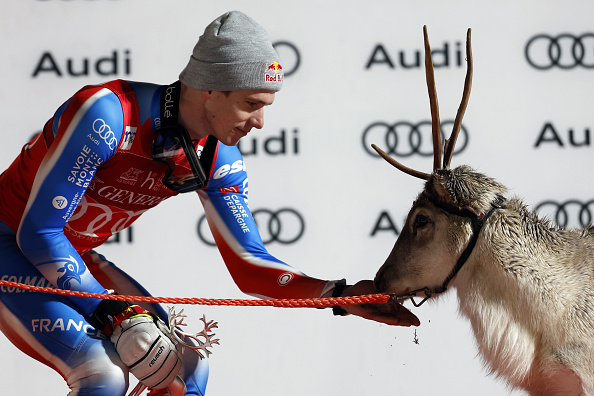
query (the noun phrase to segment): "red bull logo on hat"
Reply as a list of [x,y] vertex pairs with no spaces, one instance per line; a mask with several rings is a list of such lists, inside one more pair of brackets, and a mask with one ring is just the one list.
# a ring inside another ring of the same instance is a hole
[[282,82],[283,78],[283,73],[281,64],[280,64],[276,61],[271,64],[266,64],[265,81],[268,82]]

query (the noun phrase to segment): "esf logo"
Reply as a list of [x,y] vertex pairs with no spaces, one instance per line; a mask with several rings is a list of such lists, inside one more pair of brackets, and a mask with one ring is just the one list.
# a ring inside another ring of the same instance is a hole
[[213,177],[214,180],[220,179],[228,175],[243,171],[245,171],[245,164],[243,160],[238,160],[231,164],[225,164],[221,166],[214,172]]
[[[281,244],[292,244],[297,242],[303,235],[305,231],[305,221],[302,215],[296,210],[292,208],[282,208],[277,210],[263,209],[257,209],[251,212],[253,218],[256,223],[260,235],[265,245],[273,242],[277,242]],[[206,222],[206,218],[203,214],[198,221],[197,228],[198,236],[202,242],[210,246],[216,246],[215,242],[213,241]]]
[[535,206],[535,212],[542,216],[546,216],[554,221],[559,227],[567,229],[579,227],[584,227],[592,223],[593,219],[592,214],[592,210],[594,207],[594,199],[584,201],[577,199],[569,199],[562,202],[553,200],[547,200],[542,202]]
[[[408,121],[398,121],[392,124],[381,121],[372,123],[363,131],[362,138],[362,144],[366,152],[370,155],[376,157],[380,157],[371,146],[373,142],[389,155],[400,157],[408,157],[413,155],[426,156],[433,156],[433,151],[432,128],[431,121],[426,120],[417,123],[413,123]],[[458,154],[465,150],[468,144],[469,135],[465,127],[462,124],[454,154]],[[442,147],[446,137],[450,132],[455,121],[448,120],[441,123],[442,137]]]
[[594,33],[585,33],[580,35],[576,35],[567,33],[564,33],[554,36],[546,34],[538,34],[529,39],[525,48],[525,56],[529,64],[533,67],[540,70],[547,70],[555,67],[566,70],[581,67],[588,69],[594,68]]
[[131,75],[131,65],[130,50],[121,51],[113,50],[111,54],[106,56],[95,59],[84,57],[80,59],[69,58],[61,59],[52,54],[51,52],[47,51],[42,54],[35,67],[32,76],[34,78],[40,75],[51,74],[60,77],[66,75],[74,77],[79,77],[90,76],[93,72],[100,76],[115,76],[120,74],[127,75]]
[[590,128],[584,128],[583,131],[578,131],[571,128],[566,130],[557,128],[550,122],[546,122],[540,132],[535,143],[534,147],[538,148],[542,145],[548,145],[552,144],[561,147],[566,147],[568,146],[576,148],[581,147],[590,147]]
[[[370,55],[365,65],[365,69],[369,70],[373,67],[387,67],[390,69],[420,69],[424,64],[423,50],[419,49],[413,50],[396,50],[391,52],[382,44],[377,44],[372,50]],[[461,41],[457,41],[453,44],[448,42],[444,42],[441,47],[436,47],[431,50],[434,68],[462,67],[464,63],[463,47]]]
[[279,155],[297,155],[299,152],[299,131],[295,128],[289,133],[283,128],[278,135],[265,138],[261,138],[259,134],[255,135],[258,137],[241,139],[237,145],[243,156],[256,156],[260,153],[276,156]]

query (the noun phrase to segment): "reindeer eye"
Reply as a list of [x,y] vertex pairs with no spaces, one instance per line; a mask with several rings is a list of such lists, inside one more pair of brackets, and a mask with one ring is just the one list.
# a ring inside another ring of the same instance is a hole
[[421,228],[425,227],[429,222],[429,218],[421,214],[417,214],[415,218],[413,226],[415,230]]

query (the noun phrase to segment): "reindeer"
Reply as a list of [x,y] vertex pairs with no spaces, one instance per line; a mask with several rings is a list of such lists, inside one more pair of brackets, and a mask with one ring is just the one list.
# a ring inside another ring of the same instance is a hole
[[401,232],[390,254],[377,273],[374,282],[378,291],[392,294],[398,302],[414,297],[426,299],[441,295],[450,286],[456,289],[461,313],[470,320],[480,354],[491,371],[506,380],[512,388],[522,388],[532,395],[594,395],[594,226],[571,230],[559,228],[546,219],[541,219],[517,197],[507,198],[507,189],[503,184],[464,165],[451,169],[450,162],[470,93],[472,77],[472,58],[469,28],[466,41],[467,69],[463,96],[450,137],[445,143],[443,159],[438,105],[427,29],[424,27],[426,77],[430,101],[434,150],[433,172],[428,174],[408,168],[372,145],[380,155],[399,170],[426,181],[423,189],[414,202]]

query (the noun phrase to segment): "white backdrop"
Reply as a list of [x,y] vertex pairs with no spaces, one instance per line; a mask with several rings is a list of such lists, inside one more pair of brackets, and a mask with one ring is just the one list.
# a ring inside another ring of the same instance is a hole
[[[416,53],[422,49],[422,25],[427,24],[437,64],[436,75],[442,121],[453,119],[460,100],[465,72],[463,49],[466,29],[471,26],[475,68],[473,88],[464,124],[468,139],[465,149],[453,157],[452,165],[467,163],[501,181],[533,207],[550,200],[561,203],[574,199],[586,207],[594,195],[586,177],[592,165],[592,122],[594,2],[584,0],[544,1],[380,1],[299,1],[3,0],[0,16],[1,73],[0,116],[3,121],[0,150],[0,169],[7,167],[30,136],[39,130],[60,104],[83,85],[118,78],[166,84],[176,80],[204,26],[227,10],[240,9],[261,23],[277,46],[288,78],[274,105],[267,109],[265,128],[241,144],[246,156],[250,182],[250,209],[293,209],[303,217],[303,234],[292,244],[272,242],[266,246],[276,256],[312,276],[328,279],[346,278],[352,282],[373,277],[391,249],[411,203],[422,183],[397,171],[367,152],[362,143],[365,130],[372,124],[420,123],[430,118],[423,68],[414,66]],[[334,318],[329,310],[184,306],[192,329],[199,330],[201,314],[218,321],[221,343],[210,359],[209,395],[362,395],[428,393],[467,395],[502,395],[510,391],[482,368],[468,323],[458,316],[454,292],[439,301],[414,310],[423,323],[418,329],[387,326],[352,317]],[[99,250],[160,297],[245,298],[230,278],[217,250],[201,241],[210,238],[206,228],[198,233],[197,225],[204,212],[193,194],[167,201],[135,222],[132,235],[126,234]],[[3,336],[0,340],[2,394],[63,395],[68,392],[64,382],[55,372],[18,352]],[[416,154],[400,159],[412,167],[429,171],[432,159]],[[300,234],[294,219],[286,218],[279,237],[290,239]],[[369,129],[369,142],[385,147],[386,127]],[[411,128],[397,126],[399,151],[406,153]],[[579,204],[568,209],[568,225],[578,225]]]

